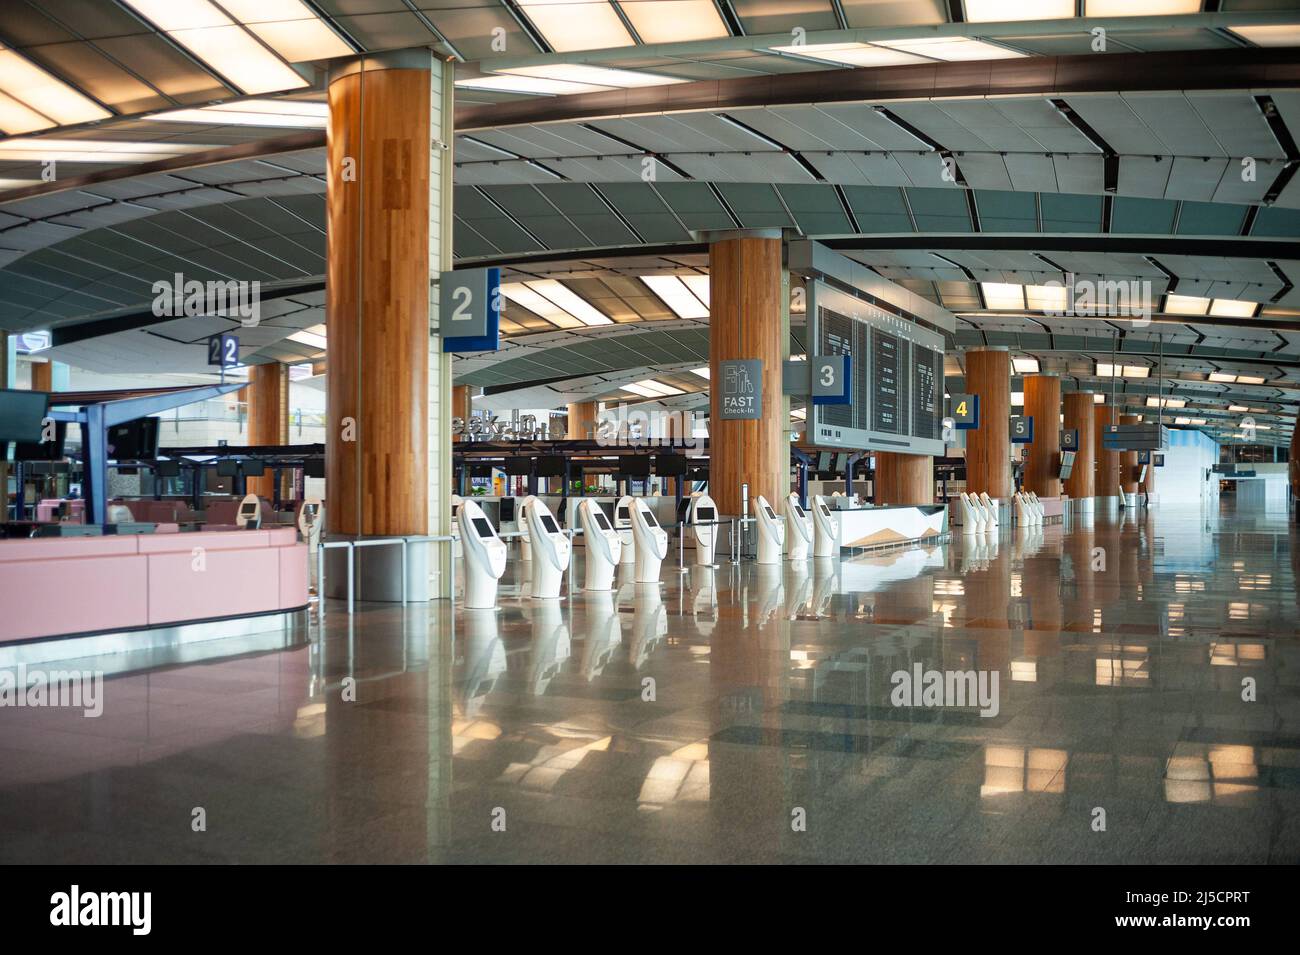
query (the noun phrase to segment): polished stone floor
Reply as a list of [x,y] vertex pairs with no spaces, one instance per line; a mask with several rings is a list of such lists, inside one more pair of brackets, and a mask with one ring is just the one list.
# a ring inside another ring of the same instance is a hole
[[[498,612],[457,612],[454,625],[445,606],[364,606],[352,619],[333,601],[303,646],[112,676],[105,684],[105,712],[96,720],[67,709],[0,709],[0,862],[987,862],[1300,863],[1300,649],[1296,582],[1300,542],[1285,513],[1235,513],[1230,502],[1213,512],[1170,505],[1130,518],[1103,509],[1085,521],[852,559],[763,568],[748,564],[678,573],[674,556],[657,588],[625,583],[613,594],[581,593],[553,604],[520,598],[518,576],[507,577]],[[974,706],[892,706],[892,673],[922,669],[998,671],[998,715],[985,717]],[[192,831],[196,808],[206,815],[206,831]]]

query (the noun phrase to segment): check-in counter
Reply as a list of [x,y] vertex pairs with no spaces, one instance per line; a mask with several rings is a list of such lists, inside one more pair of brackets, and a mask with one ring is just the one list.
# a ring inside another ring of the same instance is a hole
[[836,509],[834,513],[841,523],[840,542],[841,548],[867,548],[913,542],[938,537],[948,532],[948,511],[945,505],[886,506]]

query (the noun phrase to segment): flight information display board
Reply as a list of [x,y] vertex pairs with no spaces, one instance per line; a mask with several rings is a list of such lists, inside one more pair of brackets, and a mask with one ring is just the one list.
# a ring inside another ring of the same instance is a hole
[[942,437],[944,341],[939,334],[820,281],[810,281],[806,288],[810,326],[811,353],[830,355],[845,354],[851,356],[850,404],[813,406],[810,439],[818,445],[894,451],[940,456],[945,452]]

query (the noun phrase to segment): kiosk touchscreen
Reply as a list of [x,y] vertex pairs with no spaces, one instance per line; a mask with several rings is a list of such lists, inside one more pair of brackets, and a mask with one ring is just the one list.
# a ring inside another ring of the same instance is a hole
[[788,555],[789,560],[806,560],[814,539],[814,530],[811,519],[799,502],[798,494],[793,492],[786,497],[785,505],[789,544]]
[[261,525],[261,515],[260,502],[258,496],[254,494],[248,494],[243,498],[237,512],[236,521],[237,526],[242,529],[258,529]]
[[544,502],[533,496],[527,503],[525,512],[532,555],[532,585],[531,596],[538,599],[558,599],[562,577],[569,563],[571,549],[569,540]]
[[631,510],[632,526],[635,550],[635,579],[638,584],[655,583],[659,582],[661,563],[667,553],[668,539],[666,531],[662,529],[646,501],[642,499],[635,499]]
[[531,561],[532,557],[531,546],[531,531],[527,517],[527,513],[530,503],[536,500],[535,496],[529,494],[518,506],[517,515],[517,523],[521,538],[521,553],[524,560]]
[[620,559],[622,546],[618,533],[595,499],[584,499],[576,508],[585,540],[586,568],[585,572],[584,589],[590,591],[608,591],[612,589],[615,570]]
[[784,522],[777,515],[764,496],[759,495],[757,499],[758,548],[757,564],[775,564],[780,562],[784,545],[785,529]]
[[628,565],[634,564],[636,560],[636,551],[632,529],[632,511],[634,498],[630,496],[624,496],[617,503],[615,511],[614,525],[619,534],[622,545],[620,563]]
[[495,609],[499,578],[503,575],[507,560],[507,549],[478,504],[471,500],[465,500],[459,505],[456,523],[464,554],[465,592],[465,609]]
[[699,494],[690,499],[685,522],[690,526],[696,545],[696,564],[705,567],[713,567],[718,536],[718,509],[713,499],[706,494]]
[[814,556],[818,558],[838,557],[840,550],[840,522],[822,495],[813,497],[812,508],[814,527]]

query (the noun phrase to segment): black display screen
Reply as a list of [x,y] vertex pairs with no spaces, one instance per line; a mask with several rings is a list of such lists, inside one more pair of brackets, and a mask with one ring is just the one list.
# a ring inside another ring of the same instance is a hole
[[490,538],[494,536],[493,528],[488,520],[482,517],[473,517],[470,521],[480,537],[485,538]]
[[798,517],[801,519],[805,517],[805,512],[802,507],[798,504],[794,504],[793,509]]
[[826,504],[822,503],[820,506],[821,511],[823,515],[829,518],[831,515],[830,509],[828,508]]
[[240,512],[241,516],[249,517],[255,515],[258,511],[258,505],[254,502],[247,502],[241,505]]
[[765,505],[764,510],[768,519],[774,521],[776,520],[776,516],[771,507]]
[[625,506],[619,506],[617,509],[617,519],[621,521],[629,521],[630,519],[629,509]]
[[598,527],[602,530],[610,530],[611,527],[603,512],[598,510],[593,513],[593,517]]
[[549,514],[541,515],[540,520],[544,529],[547,533],[559,534],[560,530],[553,516]]
[[647,509],[642,511],[643,518],[648,525],[652,527],[658,527],[658,524],[654,514]]
[[711,522],[716,520],[716,510],[712,507],[697,507],[695,511],[695,520],[698,522]]

